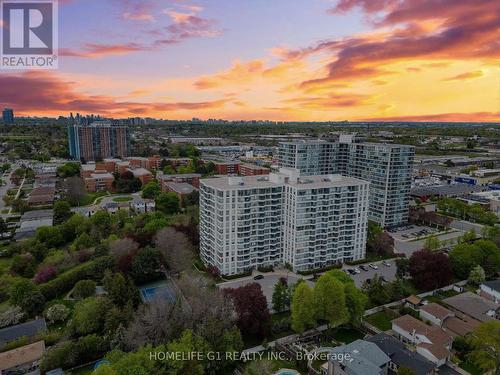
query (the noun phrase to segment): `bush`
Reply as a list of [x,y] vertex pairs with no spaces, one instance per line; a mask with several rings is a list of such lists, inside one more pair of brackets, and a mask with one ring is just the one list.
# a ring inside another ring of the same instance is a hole
[[106,269],[113,269],[115,265],[114,259],[108,255],[103,257],[97,258],[92,261],[76,267],[60,275],[56,278],[40,286],[40,290],[41,292],[47,300],[51,300],[62,294],[71,290],[77,282],[83,279],[91,279],[98,280],[102,278]]
[[57,276],[57,269],[53,266],[44,266],[39,269],[34,278],[35,283],[39,284],[47,282]]
[[24,313],[20,307],[16,306],[15,307],[11,307],[7,309],[7,310],[0,314],[0,328],[7,327],[13,325],[19,324],[23,319],[25,314]]
[[35,270],[36,262],[33,256],[29,253],[14,256],[11,267],[11,271],[12,271],[18,275],[23,277],[30,278],[34,276]]
[[78,299],[82,299],[96,295],[95,294],[96,284],[94,281],[90,280],[81,280],[76,283],[76,284],[73,291],[73,297]]
[[52,324],[59,322],[65,321],[68,317],[70,313],[70,311],[65,305],[61,304],[56,304],[52,306],[45,312],[45,316],[48,321]]
[[18,306],[25,312],[30,316],[32,316],[42,311],[45,299],[38,287],[34,285],[31,281],[24,279],[13,285],[10,292],[10,303],[13,305]]
[[96,335],[91,335],[80,338],[78,341],[66,341],[52,347],[45,352],[41,364],[42,372],[58,368],[66,369],[70,368],[99,359],[104,355],[108,348],[108,342],[103,338]]
[[265,273],[272,272],[274,271],[274,267],[271,265],[267,266],[260,266],[258,267],[258,271],[261,272]]

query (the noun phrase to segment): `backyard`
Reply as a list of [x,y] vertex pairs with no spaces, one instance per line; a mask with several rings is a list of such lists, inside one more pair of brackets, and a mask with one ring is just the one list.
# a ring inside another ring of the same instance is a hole
[[374,314],[365,317],[364,320],[365,321],[370,324],[383,331],[386,331],[391,329],[392,325],[392,320],[396,317],[392,315],[391,315],[385,311],[381,311]]

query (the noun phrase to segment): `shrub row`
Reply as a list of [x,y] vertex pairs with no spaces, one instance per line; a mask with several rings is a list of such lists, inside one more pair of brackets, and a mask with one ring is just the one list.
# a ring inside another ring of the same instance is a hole
[[44,284],[40,285],[40,291],[47,301],[51,300],[72,289],[77,282],[84,279],[89,279],[100,280],[104,275],[105,270],[115,268],[115,260],[110,256],[103,256],[73,268],[61,274],[56,278]]

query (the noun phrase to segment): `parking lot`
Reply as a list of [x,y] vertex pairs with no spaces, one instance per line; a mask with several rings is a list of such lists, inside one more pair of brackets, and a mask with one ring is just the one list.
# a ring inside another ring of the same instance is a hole
[[[354,280],[356,287],[361,287],[367,279],[372,279],[376,275],[383,278],[389,282],[395,280],[396,276],[397,267],[394,259],[381,262],[370,263],[378,269],[371,268],[368,263],[361,265],[352,266],[346,265],[343,266],[342,269],[351,270],[350,277]],[[389,265],[385,265],[386,262]],[[362,269],[366,267],[366,270]],[[352,272],[357,272],[353,274]]]
[[[251,283],[257,283],[260,285],[268,303],[268,306],[271,310],[272,306],[272,297],[275,285],[281,277],[287,279],[288,285],[294,284],[295,283],[302,278],[306,279],[290,272],[288,273],[282,273],[284,274],[268,273],[262,274],[264,278],[255,280],[253,276],[229,281],[218,284],[217,286],[222,289],[229,288],[236,288],[247,285]],[[314,283],[308,280],[305,281],[310,285],[308,286],[314,287]]]
[[425,226],[411,225],[406,226],[393,229],[389,229],[388,231],[391,236],[395,239],[401,241],[408,241],[416,239],[422,237],[426,237],[433,234],[439,233],[438,229]]

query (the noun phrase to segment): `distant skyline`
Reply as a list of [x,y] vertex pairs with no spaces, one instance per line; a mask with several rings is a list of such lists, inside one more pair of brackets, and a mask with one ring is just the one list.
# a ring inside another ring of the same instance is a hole
[[68,113],[97,114],[112,117],[150,117],[170,119],[221,118],[230,120],[329,121],[355,120],[408,121],[500,121],[500,2],[496,0],[224,0],[201,1],[170,0],[59,0],[60,51],[59,71],[0,72],[0,108],[13,108],[18,116],[38,115],[55,116]]

